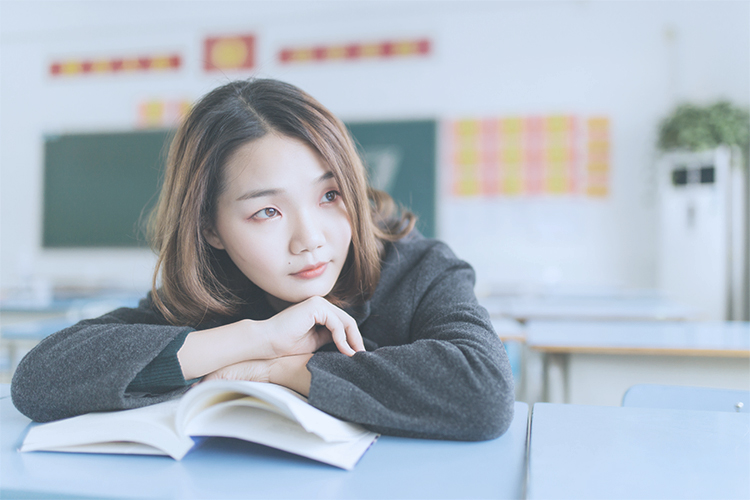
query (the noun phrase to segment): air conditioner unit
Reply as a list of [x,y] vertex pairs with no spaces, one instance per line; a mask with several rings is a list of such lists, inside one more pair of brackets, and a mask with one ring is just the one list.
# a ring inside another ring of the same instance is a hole
[[703,319],[718,320],[748,320],[748,220],[747,188],[740,149],[723,146],[715,149],[699,152],[670,152],[663,155],[658,163],[659,216],[658,254],[658,286],[665,295],[698,311]]

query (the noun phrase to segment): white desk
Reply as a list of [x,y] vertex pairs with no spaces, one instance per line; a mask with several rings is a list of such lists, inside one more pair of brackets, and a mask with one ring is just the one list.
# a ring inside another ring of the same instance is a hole
[[531,321],[526,325],[527,345],[530,350],[542,353],[542,400],[552,402],[619,405],[624,392],[631,386],[640,383],[650,383],[750,389],[750,322],[591,322]]
[[493,328],[503,343],[509,359],[515,383],[515,394],[517,400],[526,400],[526,386],[525,367],[526,363],[525,334],[525,326],[515,319],[504,317],[494,317],[491,319]]
[[[695,319],[694,311],[661,297],[655,292],[628,293],[624,291],[604,290],[582,290],[578,292],[547,293],[526,295],[493,295],[481,297],[480,302],[488,311],[495,322],[513,320],[524,325],[534,321],[679,321]],[[518,342],[521,347],[518,357],[521,367],[518,371],[517,399],[532,402],[542,399],[549,400],[544,378],[540,377],[540,371],[550,365],[536,355],[529,352],[529,345]]]
[[670,301],[656,297],[606,297],[568,297],[564,296],[518,297],[509,296],[501,297],[483,297],[480,302],[493,317],[508,317],[524,322],[535,320],[626,320],[630,321],[649,320],[680,320],[695,319],[695,313],[688,308]]
[[120,307],[137,307],[138,301],[146,295],[127,292],[101,291],[99,293],[51,300],[45,303],[8,299],[0,301],[0,345],[6,352],[5,359],[0,359],[0,380],[9,381],[12,374],[23,355],[40,341],[51,334],[68,327],[83,319],[96,317]]
[[381,437],[363,457],[353,471],[348,472],[280,451],[237,440],[214,438],[206,440],[180,462],[164,457],[70,454],[37,452],[21,453],[16,451],[29,423],[12,405],[10,398],[0,398],[0,420],[2,424],[0,444],[0,497],[49,498],[61,497],[132,498],[461,498],[522,498],[526,474],[526,446],[528,405],[516,402],[514,420],[509,431],[497,440],[473,443]]
[[736,413],[552,404],[536,403],[533,408],[530,436],[528,490],[528,499],[671,499],[675,498],[732,499],[750,499],[750,413]]

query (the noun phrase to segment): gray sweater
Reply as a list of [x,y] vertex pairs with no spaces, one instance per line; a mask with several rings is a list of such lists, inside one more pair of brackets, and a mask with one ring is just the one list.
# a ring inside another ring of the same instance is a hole
[[[387,246],[379,285],[370,301],[348,312],[356,319],[368,350],[348,357],[331,349],[320,349],[306,365],[312,376],[309,402],[317,408],[380,433],[401,436],[463,440],[481,440],[494,438],[506,431],[513,417],[514,386],[507,355],[492,327],[487,313],[477,302],[473,291],[474,273],[468,264],[458,259],[445,244],[416,235]],[[122,308],[95,319],[82,321],[43,340],[21,361],[12,379],[12,400],[19,411],[36,421],[48,421],[94,411],[127,409],[149,405],[179,396],[191,383],[183,379],[176,354],[188,332],[234,322],[242,318],[266,319],[274,313],[261,294],[248,298],[246,310],[238,317],[215,319],[193,327],[171,326],[146,297],[136,309]]]

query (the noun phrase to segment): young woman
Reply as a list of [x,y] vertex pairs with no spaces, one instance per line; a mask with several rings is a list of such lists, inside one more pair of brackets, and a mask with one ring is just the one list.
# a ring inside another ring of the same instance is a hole
[[513,417],[514,384],[506,353],[473,291],[474,271],[440,242],[423,238],[414,229],[415,217],[407,212],[398,215],[388,194],[367,187],[366,172],[344,125],[316,100],[294,86],[272,79],[226,83],[201,99],[180,126],[170,150],[162,192],[152,220],[151,239],[158,256],[152,293],[134,309],[122,308],[95,319],[82,321],[45,339],[20,362],[12,382],[12,401],[21,412],[39,422],[91,412],[134,408],[174,398],[198,381],[222,378],[278,383],[308,397],[310,405],[383,434],[444,439],[475,440],[494,438],[506,430]]

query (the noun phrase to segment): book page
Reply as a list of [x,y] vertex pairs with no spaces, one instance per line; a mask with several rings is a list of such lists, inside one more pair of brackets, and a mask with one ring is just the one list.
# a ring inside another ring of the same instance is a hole
[[242,400],[236,400],[226,404],[222,404],[211,408],[199,414],[187,424],[186,432],[195,436],[213,436],[237,438],[261,444],[313,459],[348,470],[352,469],[379,435],[363,430],[345,440],[327,441],[316,434],[308,432],[296,422],[269,411],[260,409],[253,405],[248,406],[241,404]]
[[[122,411],[93,413],[33,426],[27,434],[20,451],[67,451],[97,453],[143,453],[147,446],[152,449],[145,454],[165,454],[179,460],[193,447],[193,441],[189,436],[178,436],[175,425],[175,417],[178,401],[170,401],[136,409]],[[132,445],[139,442],[140,446]]]
[[[264,408],[297,423],[308,432],[314,433],[325,441],[332,442],[354,440],[368,432],[360,426],[336,418],[310,405],[305,398],[290,389],[274,384],[257,382],[220,380],[201,383],[190,391],[183,397],[177,412],[177,428],[179,433],[195,435],[196,425],[191,426],[192,431],[187,430],[190,421],[212,404],[216,406],[233,405],[245,406],[250,413],[249,407]],[[238,402],[243,395],[253,397]],[[235,393],[229,396],[225,393]],[[252,403],[249,399],[256,399]]]
[[170,456],[162,451],[154,447],[144,444],[132,442],[120,441],[115,442],[109,442],[57,447],[48,451],[74,453],[111,454],[151,455],[166,456]]
[[336,418],[310,405],[304,397],[284,387],[273,384],[243,381],[213,381],[200,384],[191,390],[184,396],[177,414],[177,426],[181,433],[193,436],[215,436],[237,438],[273,447],[346,469],[351,469],[378,436],[357,425]]

